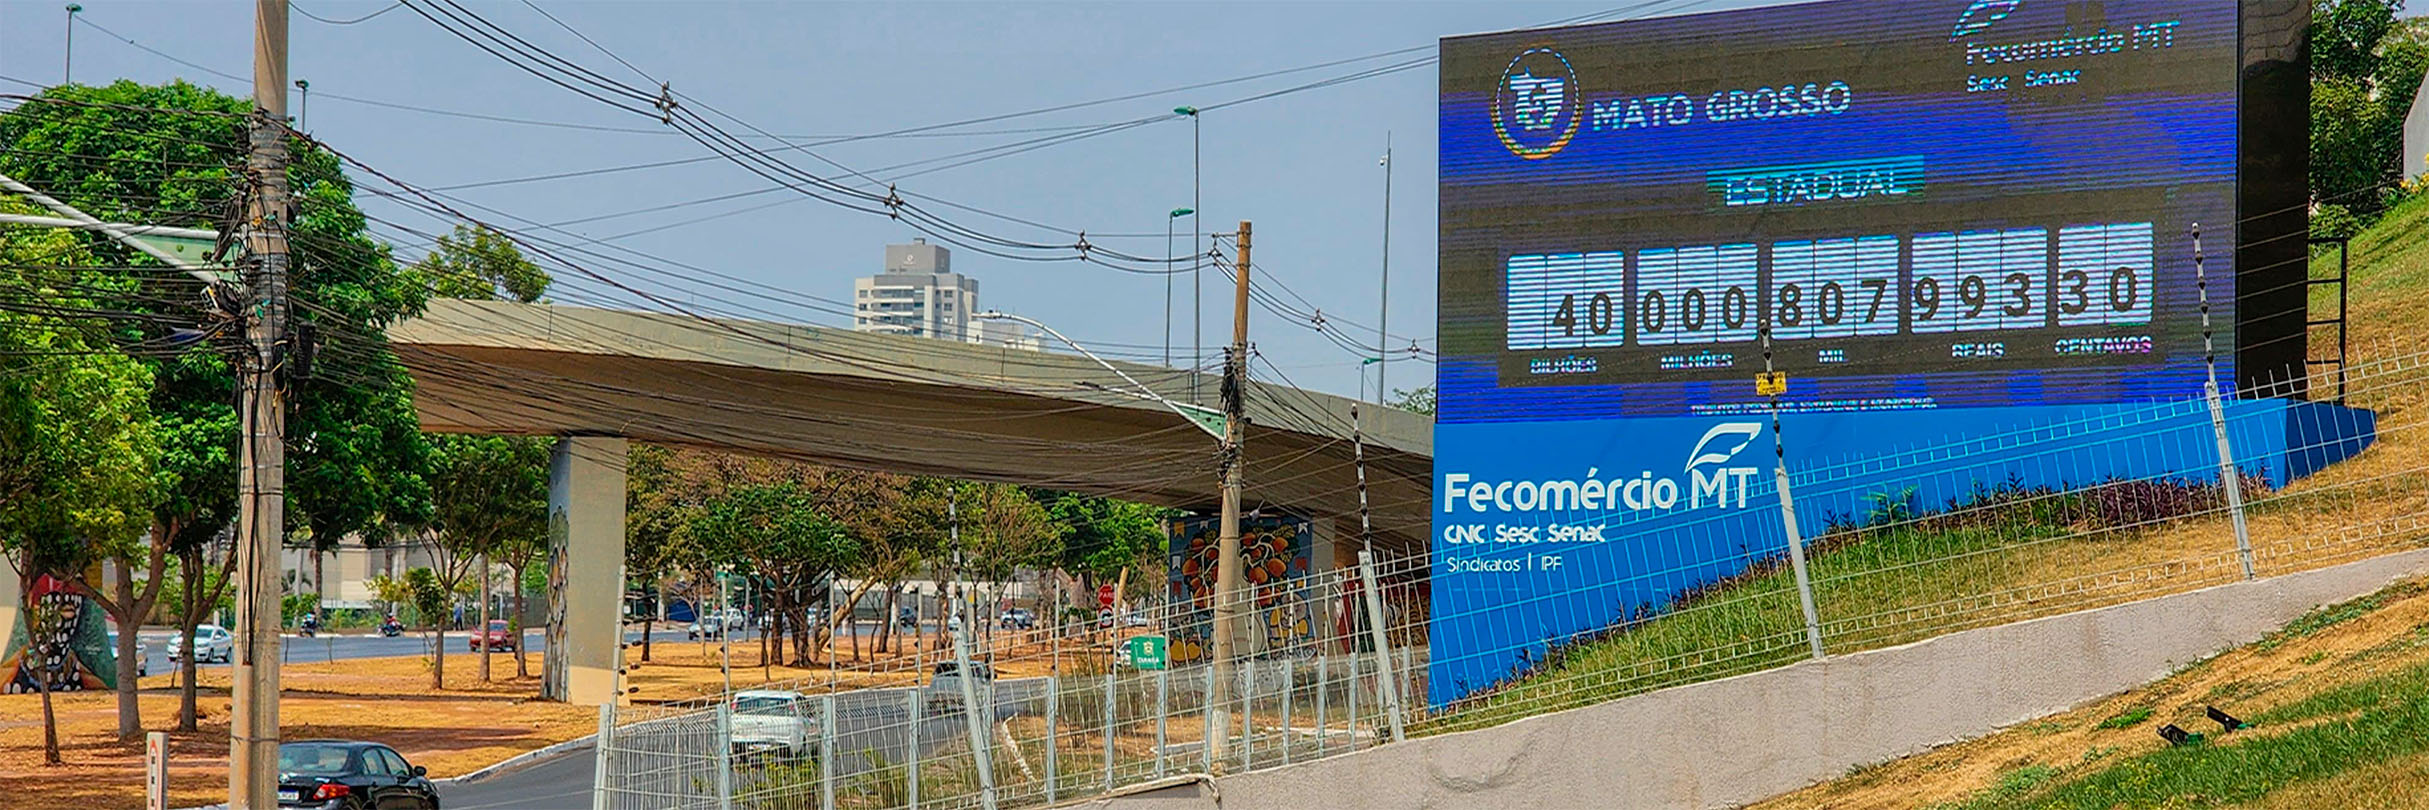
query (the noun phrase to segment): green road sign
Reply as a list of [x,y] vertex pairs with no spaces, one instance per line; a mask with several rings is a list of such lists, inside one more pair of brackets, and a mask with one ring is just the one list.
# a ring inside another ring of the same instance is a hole
[[1162,636],[1133,636],[1125,640],[1124,659],[1131,668],[1142,670],[1161,670],[1167,668],[1166,638]]

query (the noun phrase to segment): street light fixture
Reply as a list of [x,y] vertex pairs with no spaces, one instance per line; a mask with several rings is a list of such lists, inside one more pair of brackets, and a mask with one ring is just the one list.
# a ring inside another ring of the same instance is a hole
[[972,315],[973,320],[999,320],[1020,323],[1037,329],[1074,349],[1083,356],[1111,372],[1136,389],[1146,398],[1154,400],[1198,427],[1219,441],[1223,439],[1220,427],[1208,425],[1209,418],[1219,420],[1220,415],[1206,409],[1176,402],[1157,393],[1137,380],[1126,372],[1041,322],[1027,317],[989,310]]
[[1165,309],[1165,331],[1163,367],[1171,368],[1171,339],[1174,262],[1173,245],[1174,235],[1173,222],[1181,217],[1194,215],[1194,208],[1176,208],[1169,213],[1167,221],[1167,265],[1165,273],[1166,286]]

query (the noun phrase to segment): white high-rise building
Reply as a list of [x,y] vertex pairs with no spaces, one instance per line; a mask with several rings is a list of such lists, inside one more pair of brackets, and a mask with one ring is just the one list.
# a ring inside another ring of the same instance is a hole
[[855,330],[966,341],[971,335],[969,315],[977,309],[978,281],[950,271],[950,251],[917,238],[910,244],[886,245],[883,272],[854,280]]
[[876,275],[857,278],[854,285],[855,330],[943,339],[1035,350],[1038,342],[1013,324],[998,322],[972,322],[971,315],[981,311],[977,280],[951,271],[949,249],[926,243],[925,238],[915,238],[912,243],[886,245],[884,270]]

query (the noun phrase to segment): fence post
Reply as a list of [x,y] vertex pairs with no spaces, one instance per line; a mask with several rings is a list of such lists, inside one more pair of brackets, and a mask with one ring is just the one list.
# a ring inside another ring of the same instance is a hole
[[821,810],[835,810],[834,762],[836,754],[836,697],[830,693],[820,697],[820,736],[818,747],[821,792],[820,797]]
[[[1203,771],[1210,774],[1214,771],[1213,751],[1215,744],[1214,740],[1217,730],[1214,718],[1215,669],[1210,663],[1205,669],[1205,684],[1202,696],[1202,718],[1204,726],[1204,734],[1201,747]],[[1223,729],[1223,733],[1228,734],[1228,729]]]
[[1116,674],[1109,668],[1104,677],[1105,704],[1104,713],[1105,729],[1103,733],[1103,762],[1106,791],[1110,793],[1114,788],[1115,747],[1114,736],[1117,717]]
[[924,725],[922,717],[924,702],[921,690],[916,684],[916,673],[913,686],[906,691],[909,726],[909,738],[906,773],[907,810],[918,810],[920,795],[920,764],[921,748],[924,743]]
[[1356,739],[1358,719],[1358,694],[1360,679],[1360,668],[1362,659],[1354,649],[1354,639],[1352,648],[1345,659],[1348,669],[1345,682],[1346,686],[1346,723],[1348,735],[1347,745],[1351,754],[1356,751]]
[[[993,703],[991,698],[987,706],[987,715],[982,720],[968,636],[978,631],[978,618],[969,589],[963,591],[963,604],[957,605],[964,621],[959,631],[948,631],[953,640],[955,665],[963,706],[964,724],[980,786],[981,805],[984,810],[997,810],[998,806],[991,754],[985,728],[993,722]],[[958,522],[954,529],[958,538]]]
[[2206,374],[2204,396],[2215,442],[2220,483],[2230,511],[2231,523],[2244,578],[2249,581],[2256,578],[2256,567],[2247,527],[2241,488],[2241,477],[2231,449],[2217,374],[2204,256],[2201,245],[2200,226],[2195,222],[2191,232],[2205,351]]
[[1768,397],[1775,454],[1775,483],[1780,499],[1780,509],[1811,656],[1817,660],[1825,657],[1816,603],[1809,575],[1804,547],[1794,507],[1789,474],[1786,468],[1778,397],[1786,390],[1784,377],[1772,384],[1774,372],[1770,325],[1766,322],[1759,329],[1764,366],[1764,383],[1758,383],[1758,390],[1773,384],[1764,394]]
[[717,771],[714,778],[715,794],[719,810],[731,810],[733,797],[731,780],[732,772],[732,703],[728,700],[721,700],[716,709],[714,717],[714,733],[715,759]]
[[1238,669],[1240,680],[1239,684],[1241,729],[1243,734],[1240,749],[1241,757],[1240,762],[1243,770],[1253,769],[1253,697],[1255,681],[1256,662],[1251,659]]
[[1059,689],[1060,677],[1058,671],[1047,677],[1045,756],[1045,788],[1046,802],[1051,805],[1057,801],[1059,786],[1059,757],[1058,752],[1059,720]]
[[1296,671],[1295,660],[1285,657],[1280,663],[1282,674],[1282,706],[1280,718],[1280,744],[1282,764],[1287,765],[1292,761],[1290,748],[1293,731],[1292,727],[1294,694],[1294,684]]
[[1155,775],[1159,780],[1167,774],[1167,755],[1166,748],[1170,705],[1169,700],[1169,666],[1156,670],[1155,679],[1157,707],[1156,713],[1155,748]]
[[1381,599],[1374,569],[1372,551],[1360,550],[1359,563],[1370,633],[1379,670],[1378,684],[1387,713],[1393,742],[1405,741],[1401,699],[1393,666],[1389,656],[1388,638],[1385,631]]
[[614,742],[616,715],[616,706],[612,700],[599,705],[598,729],[594,742],[594,780],[591,805],[594,810],[608,810],[610,803],[611,752]]
[[1317,655],[1317,670],[1315,703],[1316,715],[1314,723],[1317,732],[1316,755],[1320,758],[1325,756],[1329,730],[1327,714],[1327,697],[1329,692],[1328,651],[1320,648]]

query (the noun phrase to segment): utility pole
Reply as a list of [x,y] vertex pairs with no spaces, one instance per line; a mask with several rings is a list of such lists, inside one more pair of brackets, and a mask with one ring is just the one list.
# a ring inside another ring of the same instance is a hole
[[273,810],[278,777],[281,584],[278,557],[283,526],[284,408],[277,382],[287,307],[287,196],[285,127],[288,9],[287,0],[257,0],[254,78],[255,117],[251,128],[248,167],[253,186],[246,223],[249,346],[240,405],[244,426],[240,488],[240,531],[237,551],[239,651],[234,665],[230,735],[229,806],[234,810]]
[[[1239,592],[1242,581],[1240,512],[1243,471],[1242,443],[1245,431],[1244,390],[1246,383],[1247,325],[1251,261],[1251,222],[1242,221],[1236,234],[1238,256],[1234,270],[1236,283],[1233,338],[1227,350],[1221,394],[1225,423],[1221,460],[1220,521],[1212,653],[1216,670],[1209,704],[1216,729],[1233,729],[1228,717],[1238,648],[1239,618],[1245,595]],[[1208,740],[1214,763],[1224,762],[1227,736],[1210,736]]]

